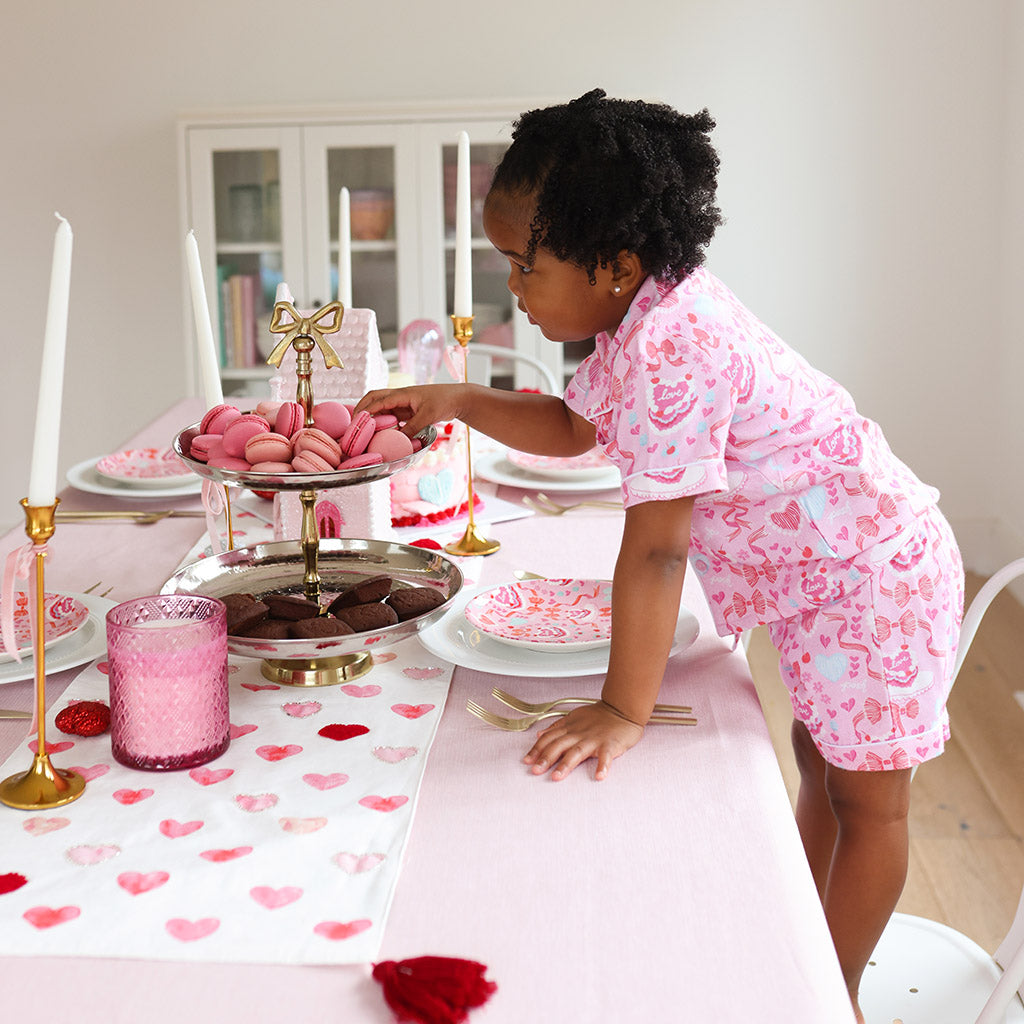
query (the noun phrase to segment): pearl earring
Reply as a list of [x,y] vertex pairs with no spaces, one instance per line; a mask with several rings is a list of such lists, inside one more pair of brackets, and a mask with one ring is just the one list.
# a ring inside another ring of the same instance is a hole
[[617,285],[613,287],[613,291],[616,295],[621,293],[621,287]]

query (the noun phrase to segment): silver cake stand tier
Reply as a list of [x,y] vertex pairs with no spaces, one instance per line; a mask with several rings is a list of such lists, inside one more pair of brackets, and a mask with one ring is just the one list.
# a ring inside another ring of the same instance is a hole
[[[319,539],[319,573],[325,606],[336,593],[363,579],[386,574],[394,580],[393,589],[408,586],[430,587],[441,592],[446,602],[425,614],[381,629],[337,637],[315,639],[273,640],[228,636],[228,649],[232,654],[261,659],[261,672],[268,680],[289,685],[314,686],[329,685],[359,677],[372,669],[372,652],[412,636],[441,617],[463,585],[462,573],[455,565],[436,551],[399,543],[367,539]],[[187,593],[219,598],[231,593],[249,593],[258,599],[270,594],[303,594],[304,555],[300,541],[284,541],[255,545],[211,556],[183,567],[166,582],[161,593]]]

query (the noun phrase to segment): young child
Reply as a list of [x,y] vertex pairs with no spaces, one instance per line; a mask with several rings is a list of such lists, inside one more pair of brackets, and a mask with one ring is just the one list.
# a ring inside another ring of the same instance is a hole
[[454,417],[516,449],[547,455],[573,456],[599,444],[621,469],[626,521],[613,579],[613,622],[610,661],[600,703],[576,709],[540,733],[524,759],[534,773],[562,779],[585,759],[597,758],[596,778],[605,778],[611,762],[639,741],[657,696],[670,648],[688,559],[702,584],[722,636],[767,623],[795,709],[792,736],[801,778],[796,818],[856,1012],[860,975],[900,895],[907,869],[909,785],[912,766],[939,754],[949,733],[946,706],[962,609],[962,569],[954,537],[936,505],[938,496],[892,454],[877,425],[859,415],[848,393],[783,343],[702,266],[705,249],[721,219],[715,200],[718,158],[707,136],[715,124],[706,111],[687,117],[665,106],[610,99],[598,89],[570,103],[523,114],[485,202],[484,225],[489,239],[511,264],[508,285],[522,311],[555,344],[595,337],[596,345],[560,398],[456,384],[371,392],[358,408],[398,414],[408,432]]

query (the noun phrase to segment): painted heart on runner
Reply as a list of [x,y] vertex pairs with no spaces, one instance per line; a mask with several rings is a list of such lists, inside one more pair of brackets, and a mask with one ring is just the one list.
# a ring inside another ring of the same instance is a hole
[[285,832],[299,835],[312,833],[323,828],[327,823],[327,817],[312,817],[308,818],[294,817],[286,817],[278,820],[281,827]]
[[360,799],[358,802],[361,806],[381,812],[390,812],[399,808],[408,802],[408,797],[403,795],[395,795],[387,797],[383,797],[378,795],[370,795]]
[[327,921],[317,924],[313,929],[315,933],[331,940],[343,940],[357,935],[371,927],[372,921],[365,919],[361,919],[348,922],[341,922]]
[[253,732],[257,730],[258,726],[254,724],[249,724],[237,725],[231,724],[229,729],[230,735],[230,739],[234,740]]
[[267,690],[276,690],[280,689],[280,685],[274,684],[242,683],[241,686],[251,691],[256,692]]
[[267,886],[257,886],[250,890],[250,897],[260,905],[267,909],[275,909],[289,905],[299,899],[303,894],[303,890],[298,887],[287,886],[277,889]]
[[385,860],[385,855],[380,853],[372,853],[360,855],[348,852],[339,852],[332,859],[335,864],[348,874],[357,874],[366,872],[376,867]]
[[386,763],[392,764],[396,764],[414,755],[418,752],[418,748],[414,747],[401,747],[379,746],[372,749],[373,756]]
[[180,941],[195,941],[208,936],[219,928],[220,922],[217,918],[207,918],[191,921],[184,919],[176,918],[167,921],[165,927],[168,933],[174,938]]
[[[47,754],[60,753],[68,750],[75,746],[74,741],[59,741],[55,742],[46,742],[45,747]],[[33,739],[28,743],[28,747],[34,754],[38,752],[38,739]]]
[[332,740],[341,741],[347,740],[362,735],[369,733],[369,728],[364,725],[358,724],[347,724],[335,723],[323,727],[318,732],[319,735]]
[[421,717],[435,708],[434,704],[421,704],[413,705],[401,703],[390,706],[391,710],[405,718],[412,720]]
[[59,817],[51,818],[37,817],[33,817],[23,821],[23,829],[29,834],[35,836],[41,835],[67,827],[70,823],[70,819]]
[[115,800],[123,805],[132,805],[148,798],[154,795],[154,790],[147,788],[137,790],[125,789],[120,789],[114,792],[112,796]]
[[79,766],[74,766],[70,769],[82,776],[87,782],[92,781],[104,775],[110,770],[110,766],[106,764],[99,764],[87,767]]
[[204,823],[203,821],[196,820],[183,823],[173,819],[165,819],[159,823],[159,831],[169,838],[178,838],[186,836],[194,832],[203,827]]
[[270,762],[275,762],[301,753],[303,749],[301,746],[294,744],[288,744],[283,746],[271,745],[265,745],[256,749],[255,753],[262,758]]
[[112,844],[90,845],[84,844],[69,848],[66,852],[67,859],[76,864],[83,866],[99,864],[114,857],[121,852],[120,847]]
[[290,702],[282,705],[282,710],[291,717],[298,718],[305,718],[317,713],[322,709],[322,705],[316,701],[307,701],[305,702]]
[[309,773],[302,776],[304,782],[314,788],[321,791],[326,791],[337,787],[344,784],[349,780],[349,776],[343,773],[338,772],[329,774]]
[[372,661],[376,664],[383,664],[394,660],[398,657],[394,652],[379,652],[372,655]]
[[101,661],[96,664],[95,668],[101,673],[105,675],[109,675],[109,663],[106,661]]
[[[354,684],[346,684],[339,687],[340,691],[351,697],[360,698],[368,698],[378,695],[382,692],[381,687],[375,684],[368,684],[364,685]],[[379,661],[381,656],[375,655],[374,660]]]
[[120,887],[132,895],[139,895],[158,888],[167,882],[170,876],[168,872],[162,871],[156,871],[145,873],[132,871],[122,873],[117,876],[117,882]]
[[217,769],[212,769],[205,767],[198,767],[190,770],[189,775],[193,780],[203,786],[210,786],[225,780],[234,774],[234,770],[229,768]]
[[27,883],[27,878],[19,873],[15,872],[9,872],[4,874],[0,874],[0,895],[15,891],[23,886]]
[[252,813],[256,813],[274,806],[278,803],[278,796],[270,793],[265,793],[261,794],[242,794],[236,795],[235,800],[238,807],[243,810]]
[[201,852],[200,856],[209,861],[216,863],[222,863],[231,861],[250,854],[254,849],[250,846],[241,846],[230,849],[214,849]]
[[41,906],[31,908],[22,915],[29,923],[39,929],[49,928],[67,922],[76,918],[80,915],[80,908],[70,905],[57,908]]
[[434,678],[443,674],[445,670],[440,667],[434,666],[432,667],[407,667],[402,670],[403,674],[410,678],[418,680],[424,680]]

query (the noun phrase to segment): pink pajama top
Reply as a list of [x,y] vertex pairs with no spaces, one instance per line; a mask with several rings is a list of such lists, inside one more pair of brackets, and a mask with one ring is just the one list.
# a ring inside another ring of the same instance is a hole
[[843,599],[911,539],[917,514],[935,505],[939,492],[923,483],[891,452],[877,424],[859,415],[849,394],[785,344],[708,271],[700,267],[675,287],[647,278],[614,336],[597,335],[595,351],[583,362],[565,391],[565,404],[596,426],[598,442],[621,470],[625,506],[695,495],[689,564],[699,574],[720,634],[727,635]]

